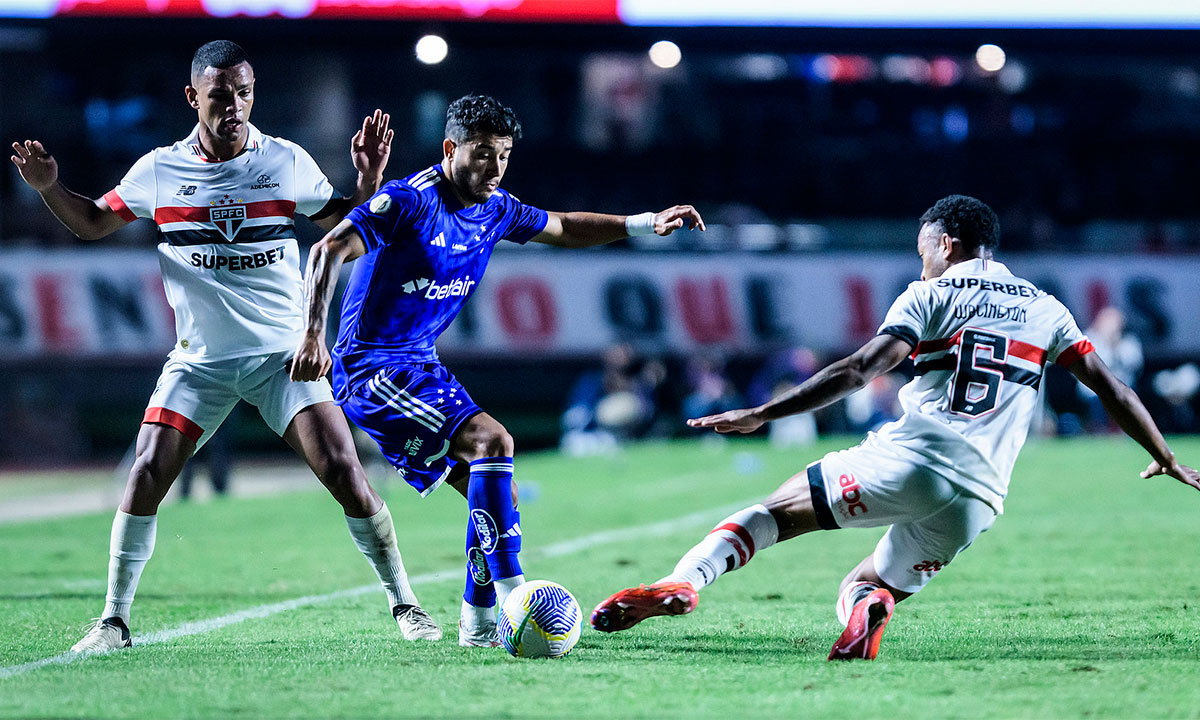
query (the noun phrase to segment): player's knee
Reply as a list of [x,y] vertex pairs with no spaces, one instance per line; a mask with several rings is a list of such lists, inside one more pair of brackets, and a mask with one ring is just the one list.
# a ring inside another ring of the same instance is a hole
[[472,456],[472,460],[491,457],[512,457],[514,452],[514,442],[512,436],[501,427],[490,429],[486,432],[476,434],[472,439],[470,451]]

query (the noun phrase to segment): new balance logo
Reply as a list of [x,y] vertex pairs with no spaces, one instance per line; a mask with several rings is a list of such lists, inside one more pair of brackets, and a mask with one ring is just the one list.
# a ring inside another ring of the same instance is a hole
[[191,196],[195,194],[198,188],[196,185],[183,185],[176,193],[177,196]]
[[446,243],[445,239],[444,232],[437,235],[434,239],[431,244],[438,247],[446,247]]

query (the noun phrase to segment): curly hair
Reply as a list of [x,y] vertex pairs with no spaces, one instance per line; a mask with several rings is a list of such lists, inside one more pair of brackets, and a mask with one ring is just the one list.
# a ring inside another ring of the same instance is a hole
[[522,127],[513,110],[492,97],[483,95],[467,95],[456,100],[448,107],[446,115],[445,136],[460,144],[473,137],[489,134],[504,137],[511,137],[514,141],[521,139]]
[[199,78],[209,66],[218,69],[229,68],[249,61],[247,54],[239,45],[227,40],[216,40],[204,44],[194,54],[191,66],[191,78]]
[[929,223],[941,225],[941,230],[962,243],[964,251],[971,255],[977,254],[980,249],[990,252],[998,248],[1000,237],[1000,225],[997,215],[988,205],[977,199],[963,195],[950,195],[939,200],[921,216],[920,221],[922,225]]

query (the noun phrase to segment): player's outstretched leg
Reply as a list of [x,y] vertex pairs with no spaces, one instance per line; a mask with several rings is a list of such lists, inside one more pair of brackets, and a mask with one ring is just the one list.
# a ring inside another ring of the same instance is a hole
[[686,553],[670,575],[655,583],[622,590],[600,603],[592,612],[591,623],[595,629],[606,632],[625,630],[650,617],[691,613],[698,603],[698,590],[712,583],[721,575],[744,566],[757,551],[775,544],[779,538],[779,524],[763,504],[758,504],[742,510],[725,519],[702,541]]
[[393,616],[406,640],[441,640],[442,631],[422,607],[412,589],[398,548],[393,520],[386,505],[370,485],[356,455],[351,434],[341,411],[332,402],[321,402],[302,409],[289,424],[283,437],[301,456],[343,509],[350,534],[355,544],[371,564],[384,590]]
[[144,424],[139,431],[136,449],[136,458],[130,472],[123,501],[115,516],[110,536],[110,556],[105,606],[100,616],[81,640],[71,647],[72,652],[100,652],[131,646],[129,625],[131,606],[143,569],[153,553],[156,536],[157,508],[187,459],[194,451],[195,443],[175,428],[157,424]]

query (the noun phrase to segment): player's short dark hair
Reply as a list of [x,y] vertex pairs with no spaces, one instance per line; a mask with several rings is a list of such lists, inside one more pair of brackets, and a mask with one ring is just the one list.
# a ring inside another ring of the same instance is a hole
[[939,200],[920,217],[922,226],[928,223],[940,225],[942,231],[961,242],[964,250],[971,255],[975,255],[981,248],[987,251],[993,251],[999,247],[1000,229],[998,217],[988,205],[977,199],[963,195],[950,195]]
[[494,135],[502,137],[511,137],[514,141],[521,139],[522,127],[513,110],[492,97],[483,95],[467,95],[456,100],[448,107],[446,115],[445,136],[460,144],[474,137],[482,135]]
[[209,66],[218,69],[229,68],[250,60],[244,50],[237,44],[227,40],[216,40],[204,44],[194,54],[191,66],[191,78],[199,78]]

